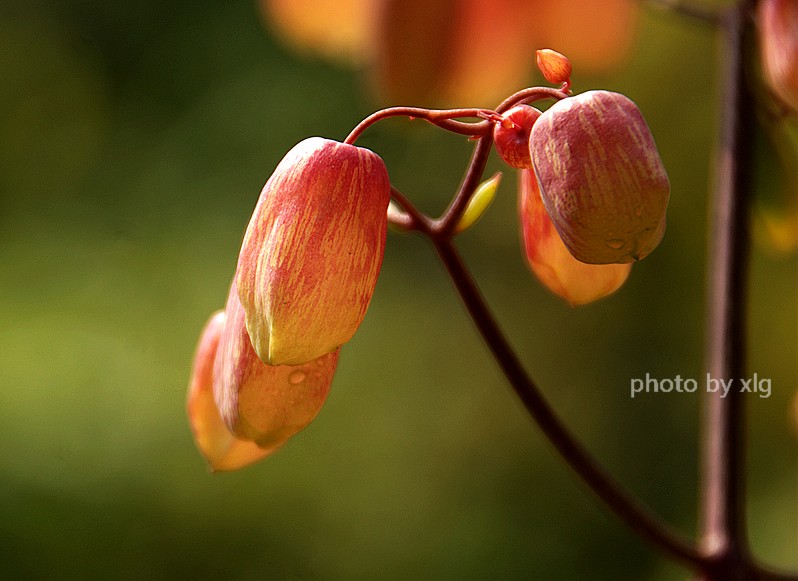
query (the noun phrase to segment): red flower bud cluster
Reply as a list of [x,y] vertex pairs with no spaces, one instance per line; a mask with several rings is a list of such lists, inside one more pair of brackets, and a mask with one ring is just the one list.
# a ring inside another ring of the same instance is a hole
[[[616,291],[628,277],[632,262],[646,256],[661,242],[670,185],[649,129],[634,102],[616,92],[592,91],[570,97],[570,63],[563,55],[550,50],[537,52],[544,76],[561,88],[530,88],[515,94],[495,111],[483,109],[429,110],[403,106],[377,112],[360,123],[343,143],[317,137],[305,139],[287,153],[264,186],[244,235],[225,310],[212,316],[200,338],[189,388],[188,413],[196,443],[213,470],[234,470],[273,453],[317,416],[330,390],[342,345],[350,340],[365,317],[382,264],[389,218],[405,230],[419,230],[431,237],[450,238],[475,225],[496,194],[501,174],[479,183],[492,144],[506,163],[520,170],[519,212],[524,249],[530,268],[547,287],[573,305],[588,303]],[[424,119],[437,126],[479,140],[476,151],[463,185],[446,215],[436,222],[419,212],[398,190],[392,189],[385,164],[377,154],[352,144],[366,127],[383,118],[400,115]],[[530,99],[553,97],[559,101],[544,112],[525,104]],[[456,121],[457,117],[478,117],[478,122]],[[392,195],[401,207],[390,205]]]
[[365,316],[382,263],[385,244],[390,186],[385,165],[377,155],[363,148],[319,138],[309,138],[298,144],[284,157],[264,187],[246,232],[225,311],[212,317],[200,341],[189,391],[188,412],[198,447],[214,470],[237,469],[274,452],[315,417],[325,400],[335,372],[341,345],[350,339]]

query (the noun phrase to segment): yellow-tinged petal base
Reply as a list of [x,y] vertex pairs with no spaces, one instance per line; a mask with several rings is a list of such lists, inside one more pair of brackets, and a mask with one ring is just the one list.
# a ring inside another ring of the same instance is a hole
[[232,284],[226,308],[226,323],[220,342],[214,373],[214,393],[220,414],[228,429],[240,438],[255,441],[259,447],[273,449],[279,447],[292,436],[307,426],[319,412],[328,394],[336,368],[339,354],[339,349],[308,362],[294,366],[288,365],[271,366],[263,363],[253,349],[246,328],[244,310],[239,300],[235,283]]
[[262,449],[253,442],[240,440],[234,437],[223,422],[215,404],[212,386],[214,360],[216,356],[220,337],[225,323],[225,317],[223,311],[217,311],[210,319],[202,332],[194,361],[187,401],[187,410],[190,424],[196,445],[213,471],[228,471],[238,469],[260,460],[274,451],[273,449]]
[[282,160],[264,187],[244,237],[235,278],[246,315],[246,326],[254,348],[261,360],[271,365],[298,365],[332,352],[351,338],[364,318],[381,268],[387,231],[387,211],[390,195],[390,184],[384,162],[374,153],[366,149],[321,138],[309,138],[296,145]]
[[584,263],[574,258],[562,241],[544,207],[534,173],[530,170],[521,170],[519,174],[519,209],[521,221],[523,242],[528,265],[540,281],[550,290],[573,306],[583,305],[610,295],[620,288],[627,279],[632,267],[631,263],[621,264],[596,265]]

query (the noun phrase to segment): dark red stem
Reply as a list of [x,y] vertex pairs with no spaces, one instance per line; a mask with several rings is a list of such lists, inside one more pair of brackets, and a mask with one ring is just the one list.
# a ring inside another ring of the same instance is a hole
[[542,395],[539,389],[527,374],[521,363],[496,323],[473,278],[449,238],[433,236],[432,241],[474,323],[518,396],[529,413],[553,446],[590,489],[594,491],[609,508],[634,531],[674,558],[694,568],[698,567],[700,559],[695,548],[688,542],[666,528],[661,521],[627,492],[620,483],[607,473],[574,436],[568,430]]
[[352,145],[367,128],[381,120],[393,117],[406,117],[412,119],[422,119],[442,128],[455,133],[472,137],[476,137],[486,134],[491,130],[492,126],[488,121],[467,122],[457,121],[456,118],[466,118],[471,117],[485,119],[495,112],[491,110],[478,108],[440,110],[415,107],[389,107],[375,112],[367,117],[356,126],[343,142]]

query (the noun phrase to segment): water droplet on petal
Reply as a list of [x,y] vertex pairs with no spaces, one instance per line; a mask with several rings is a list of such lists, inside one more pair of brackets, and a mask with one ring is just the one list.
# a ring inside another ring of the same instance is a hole
[[624,244],[624,241],[620,239],[613,239],[609,241],[608,240],[607,244],[609,247],[617,250],[622,248]]
[[290,384],[296,385],[302,382],[306,377],[305,373],[297,370],[290,374],[288,379]]

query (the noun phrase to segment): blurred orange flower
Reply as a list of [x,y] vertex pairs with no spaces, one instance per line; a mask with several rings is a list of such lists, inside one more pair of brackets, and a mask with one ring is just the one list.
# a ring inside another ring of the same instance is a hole
[[280,36],[299,49],[364,64],[370,80],[382,100],[427,106],[465,103],[471,106],[489,106],[528,83],[535,61],[535,50],[545,46],[567,54],[579,73],[597,72],[618,65],[628,53],[633,41],[640,6],[633,0],[260,0],[261,11]]
[[762,0],[758,6],[758,21],[760,36],[760,58],[765,79],[773,93],[794,113],[798,113],[798,0]]

